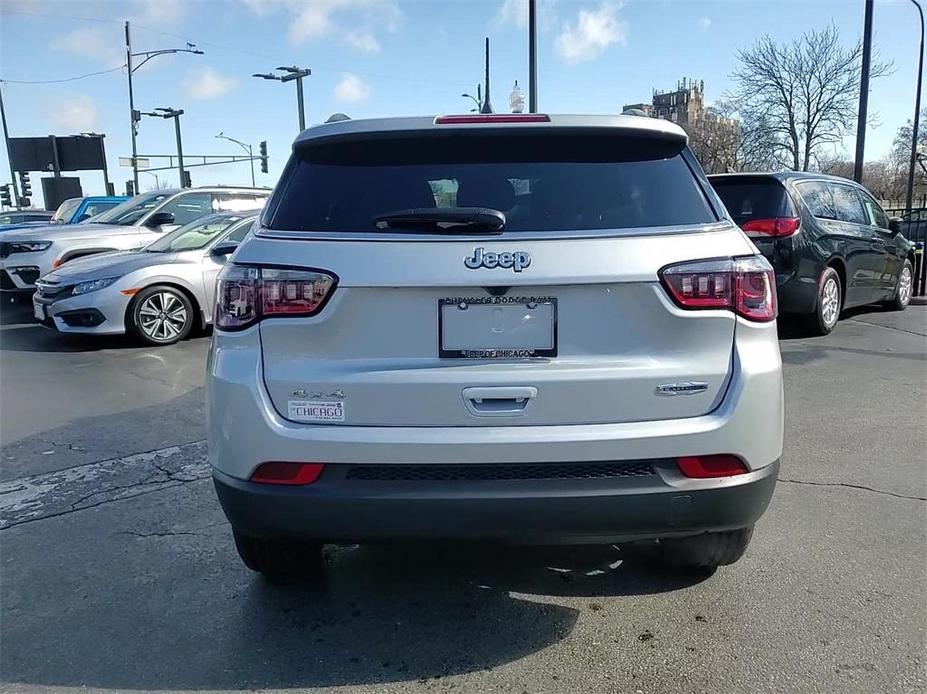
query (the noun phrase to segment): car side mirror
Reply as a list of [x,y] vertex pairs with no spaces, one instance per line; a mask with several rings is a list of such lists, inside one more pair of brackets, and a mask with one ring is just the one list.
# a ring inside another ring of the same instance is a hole
[[215,258],[220,258],[225,259],[237,249],[239,243],[232,241],[224,241],[226,242],[221,242],[212,247],[209,254]]
[[153,228],[161,227],[161,226],[173,224],[174,220],[174,216],[173,213],[167,212],[156,212],[149,217],[145,224],[146,227]]
[[898,217],[893,217],[889,219],[889,223],[888,228],[892,235],[896,235],[901,232],[901,228],[902,218]]

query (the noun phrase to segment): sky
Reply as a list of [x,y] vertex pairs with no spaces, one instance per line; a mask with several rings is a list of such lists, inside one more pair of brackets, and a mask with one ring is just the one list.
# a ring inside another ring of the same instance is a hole
[[[318,124],[339,111],[353,118],[466,112],[473,104],[460,94],[474,93],[483,73],[483,37],[492,39],[491,101],[497,111],[506,110],[513,83],[527,84],[527,0],[0,0],[0,77],[11,137],[67,135],[90,131],[104,133],[111,178],[120,192],[132,173],[117,161],[131,154],[123,22],[131,21],[134,52],[198,45],[204,55],[180,54],[156,57],[134,73],[136,107],[145,112],[157,107],[181,108],[184,156],[242,154],[238,145],[214,137],[220,132],[254,146],[266,139],[270,157],[268,174],[257,173],[257,185],[274,185],[298,130],[295,85],[256,79],[250,75],[284,65],[299,65],[313,71],[305,81],[308,125]],[[847,46],[857,42],[862,32],[864,0],[539,0],[538,80],[539,111],[554,113],[619,113],[624,104],[650,100],[652,89],[672,89],[682,76],[703,80],[709,104],[729,91],[738,49],[747,48],[764,33],[781,42],[834,23]],[[874,48],[881,60],[893,62],[895,72],[872,83],[869,105],[873,125],[867,131],[866,160],[876,160],[888,151],[897,128],[912,117],[919,41],[916,10],[909,0],[874,0]],[[173,121],[144,117],[138,137],[139,155],[176,153]],[[190,169],[194,185],[251,183],[248,163]],[[80,173],[85,194],[102,194],[104,180],[99,172]],[[161,185],[178,183],[177,171],[158,172]],[[155,174],[140,174],[142,191],[156,187]],[[0,184],[8,181],[6,151],[0,152]],[[40,200],[39,174],[33,174],[34,200]],[[105,71],[92,77],[40,84],[19,83],[62,80]]]

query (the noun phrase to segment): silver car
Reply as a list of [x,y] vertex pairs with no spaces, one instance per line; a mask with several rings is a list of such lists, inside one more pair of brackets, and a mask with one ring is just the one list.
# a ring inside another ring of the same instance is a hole
[[191,330],[211,324],[217,275],[228,257],[247,234],[256,218],[253,214],[228,213],[210,215],[182,227],[159,239],[142,250],[101,254],[73,261],[39,280],[33,302],[35,317],[45,325],[62,333],[106,335],[130,332],[143,342],[156,345],[170,344],[185,338]]
[[691,153],[683,130],[667,121],[630,116],[560,116],[503,114],[336,122],[311,128],[299,135],[281,180],[249,237],[219,274],[214,338],[208,358],[207,395],[209,457],[218,495],[245,565],[270,576],[317,570],[322,544],[430,539],[526,543],[625,543],[675,566],[707,571],[740,559],[774,490],[783,441],[783,398],[774,275],[769,264],[728,215]]
[[233,212],[260,209],[270,193],[264,189],[221,187],[217,186],[186,189],[165,189],[138,195],[98,215],[91,221],[77,225],[57,225],[34,227],[6,232],[0,236],[0,291],[33,293],[37,279],[68,262],[90,255],[117,250],[135,250],[145,246],[166,233],[211,213],[226,211]]

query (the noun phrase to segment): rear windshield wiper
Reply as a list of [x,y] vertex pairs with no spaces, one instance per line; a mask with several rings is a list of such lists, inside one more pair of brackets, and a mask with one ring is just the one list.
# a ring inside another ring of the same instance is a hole
[[507,221],[504,213],[496,209],[479,207],[451,207],[447,208],[413,208],[380,214],[372,218],[379,228],[399,229],[413,232],[455,234],[486,233],[501,234]]

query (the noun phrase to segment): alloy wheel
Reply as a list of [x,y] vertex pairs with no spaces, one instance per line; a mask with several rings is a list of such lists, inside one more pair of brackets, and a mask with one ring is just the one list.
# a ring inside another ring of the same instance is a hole
[[822,290],[821,301],[821,313],[824,324],[830,327],[836,323],[839,315],[840,303],[840,287],[835,277],[829,277],[826,281]]
[[898,298],[902,306],[906,306],[909,302],[911,297],[913,284],[912,272],[910,267],[906,265],[903,269],[899,279],[898,290]]
[[165,342],[174,340],[180,335],[188,319],[188,314],[183,302],[173,293],[164,291],[155,293],[145,299],[140,306],[138,312],[138,321],[139,327],[148,338],[157,342]]

